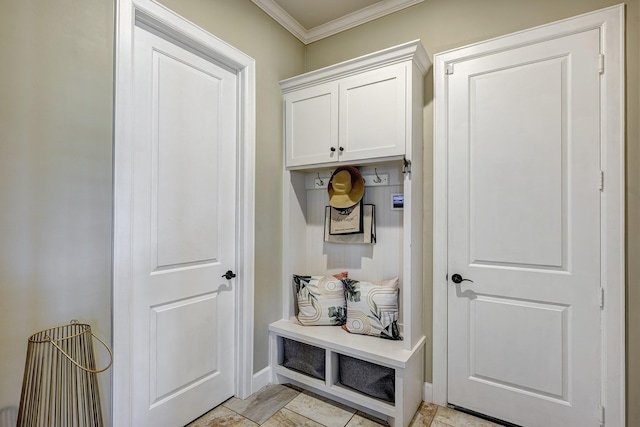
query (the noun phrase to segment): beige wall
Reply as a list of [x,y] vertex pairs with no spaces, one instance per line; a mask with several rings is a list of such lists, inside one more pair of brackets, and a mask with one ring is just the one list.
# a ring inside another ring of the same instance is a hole
[[[414,39],[420,39],[431,56],[436,53],[594,10],[618,4],[618,0],[547,0],[525,1],[503,0],[425,0],[424,2],[399,12],[314,43],[307,47],[306,72],[315,69]],[[626,1],[627,99],[627,254],[627,347],[628,427],[640,425],[640,334],[640,217],[640,168],[639,105],[640,95],[638,81],[639,76],[638,59],[640,50],[639,21],[639,0]],[[425,328],[430,339],[432,322],[431,281],[432,252],[430,247],[431,237],[430,173],[426,173],[426,189],[427,211],[425,239],[426,243],[424,262],[425,268]],[[425,164],[431,164],[433,120],[432,92],[433,74],[428,74],[425,81],[426,104],[424,109],[426,157]],[[431,381],[431,357],[429,353],[425,365],[425,381]],[[430,350],[431,339],[427,343]]]
[[[60,325],[74,319],[89,323],[96,335],[108,339],[111,334],[111,171],[113,46],[113,3],[109,0],[71,0],[43,1],[3,1],[0,9],[0,206],[0,409],[18,405],[28,337],[39,330]],[[110,391],[109,375],[100,375],[103,401],[108,402]]]

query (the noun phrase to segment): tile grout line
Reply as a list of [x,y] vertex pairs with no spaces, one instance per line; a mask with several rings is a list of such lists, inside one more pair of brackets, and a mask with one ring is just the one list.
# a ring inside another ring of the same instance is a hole
[[[318,424],[323,427],[327,427],[327,426],[321,423],[311,419],[305,415],[302,414],[289,408],[286,408],[286,406],[282,408],[279,410],[286,409],[291,412],[294,413],[299,416],[315,423]],[[345,425],[346,427],[346,424]]]
[[357,413],[357,409],[356,412],[355,411],[346,423],[345,423],[343,427],[346,427],[355,416]]

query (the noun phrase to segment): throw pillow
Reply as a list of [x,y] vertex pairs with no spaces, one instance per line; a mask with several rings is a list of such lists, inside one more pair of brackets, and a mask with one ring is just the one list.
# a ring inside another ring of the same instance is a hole
[[347,304],[347,315],[346,324],[342,327],[351,333],[377,336],[381,338],[396,340],[401,340],[398,323],[399,308],[398,303],[398,277],[377,283],[365,281],[359,281],[347,278],[343,280]]
[[346,319],[346,307],[344,293],[344,286],[342,280],[347,277],[347,273],[341,273],[333,277],[321,276],[311,276],[293,275],[296,293],[298,306],[297,320],[304,326],[312,326],[324,325],[339,326],[344,324]]

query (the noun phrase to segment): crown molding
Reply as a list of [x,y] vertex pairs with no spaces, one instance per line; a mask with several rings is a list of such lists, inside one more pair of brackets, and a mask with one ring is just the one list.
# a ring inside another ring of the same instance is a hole
[[365,55],[286,79],[280,81],[281,90],[285,93],[320,83],[331,81],[349,76],[364,71],[377,68],[384,66],[407,61],[413,61],[418,70],[423,76],[431,66],[431,62],[420,40],[415,40]]
[[378,3],[372,5],[308,30],[273,0],[252,0],[254,3],[305,44],[308,44],[384,16],[395,12],[410,6],[420,3],[425,0],[383,0]]

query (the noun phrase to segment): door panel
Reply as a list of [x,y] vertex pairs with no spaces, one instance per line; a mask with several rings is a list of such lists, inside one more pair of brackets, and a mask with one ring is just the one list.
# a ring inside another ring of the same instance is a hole
[[[219,364],[216,344],[219,338],[217,329],[210,327],[218,316],[218,293],[211,293],[206,295],[175,302],[171,302],[152,307],[150,315],[151,345],[150,353],[151,373],[152,406],[168,396],[190,386],[196,382],[219,373]],[[193,347],[196,342],[198,351],[184,351]]]
[[234,394],[235,347],[234,343],[235,293],[232,282],[221,277],[226,270],[235,270],[236,260],[235,238],[236,222],[236,75],[206,58],[187,50],[140,27],[136,27],[134,35],[135,59],[135,146],[133,195],[133,284],[132,317],[133,390],[132,419],[135,426],[175,426],[187,424]]
[[[471,350],[470,371],[471,378],[478,381],[485,381],[496,385],[549,396],[566,400],[566,382],[568,365],[566,347],[568,342],[569,318],[569,308],[562,305],[493,297],[483,295],[470,302],[470,315],[472,326],[470,333]],[[502,360],[517,360],[519,365],[529,367],[526,369],[514,369],[515,364],[501,365],[495,362]],[[536,340],[520,339],[537,335]]]
[[[455,64],[449,79],[449,226],[448,367],[449,403],[525,426],[597,426],[600,394],[600,309],[598,301],[600,281],[600,192],[598,182],[600,170],[599,77],[599,30],[594,30],[480,56]],[[471,280],[456,284],[450,279],[454,273]]]
[[[470,94],[470,207],[471,259],[473,263],[485,263],[493,265],[524,265],[535,268],[561,267],[566,239],[564,222],[566,211],[566,154],[566,135],[563,131],[563,119],[566,120],[566,85],[562,85],[566,67],[566,58],[554,58],[471,76],[469,76]],[[518,120],[504,120],[515,116]]]
[[218,196],[221,184],[218,180],[219,157],[222,140],[218,121],[210,118],[220,117],[221,86],[222,82],[218,77],[173,58],[163,52],[153,51],[156,91],[153,105],[153,128],[156,134],[152,136],[152,157],[154,166],[152,181],[155,185],[152,190],[153,229],[157,231],[157,255],[158,267],[205,261],[215,261],[218,255]]

